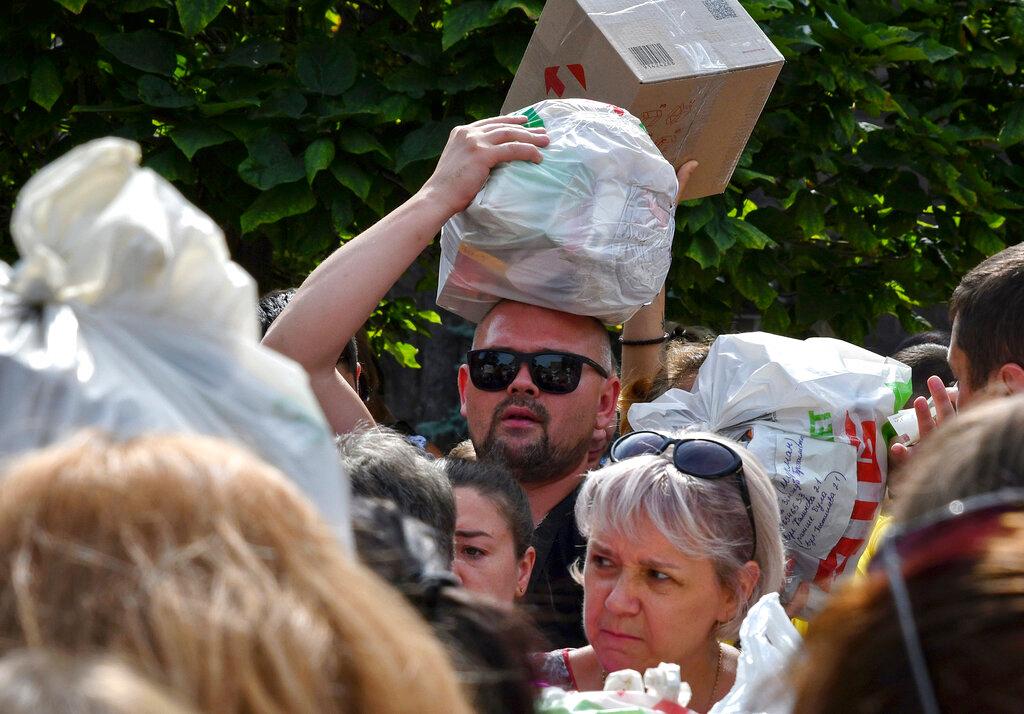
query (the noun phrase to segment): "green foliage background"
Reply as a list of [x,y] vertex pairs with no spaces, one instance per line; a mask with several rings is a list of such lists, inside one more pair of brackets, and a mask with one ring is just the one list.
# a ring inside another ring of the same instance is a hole
[[[76,144],[111,133],[141,142],[147,164],[168,178],[224,228],[235,258],[258,278],[262,289],[296,283],[330,251],[400,203],[423,184],[453,125],[496,113],[544,3],[540,0],[379,0],[368,2],[273,0],[8,0],[0,11],[0,231],[0,259],[15,257],[6,224],[17,190],[33,172]],[[745,0],[742,5],[761,23],[788,61],[728,192],[681,208],[670,285],[669,314],[725,330],[736,314],[756,308],[768,330],[797,335],[830,331],[856,342],[886,312],[914,327],[913,307],[944,301],[965,269],[1020,237],[1024,202],[1024,86],[1017,71],[1024,39],[1024,9],[1020,0]],[[415,365],[415,351],[402,337],[439,319],[406,299],[386,302],[374,317],[373,338],[404,364]]]

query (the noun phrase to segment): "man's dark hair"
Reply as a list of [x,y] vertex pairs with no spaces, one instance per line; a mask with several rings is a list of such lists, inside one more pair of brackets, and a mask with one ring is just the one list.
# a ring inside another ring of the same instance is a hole
[[392,429],[379,427],[338,435],[336,444],[340,459],[350,478],[353,493],[358,496],[387,499],[395,503],[402,513],[417,519],[436,530],[438,550],[450,563],[454,555],[455,505],[452,489],[441,467],[423,452]]
[[1019,321],[1024,313],[1024,242],[1007,248],[984,261],[966,274],[954,292],[949,306],[951,319],[957,319],[956,344],[964,353],[970,366],[968,375],[958,375],[962,379],[967,377],[973,389],[984,386],[994,371],[1006,363],[1024,364],[1024,332]]
[[892,358],[910,367],[912,371],[912,380],[913,398],[920,396],[929,397],[929,391],[927,385],[928,378],[933,375],[939,376],[947,386],[955,380],[948,362],[948,349],[940,344],[929,344],[925,343],[907,347],[895,353]]
[[[284,310],[296,292],[295,287],[270,291],[260,298],[257,305],[257,314],[260,322],[261,336],[265,336],[270,326]],[[359,359],[357,343],[353,336],[339,357],[338,362],[346,366],[351,375],[355,375]]]
[[[937,344],[946,347],[950,345],[951,333],[947,330],[938,329],[912,334],[903,339],[895,348],[894,353],[899,352],[909,347],[926,344]],[[892,355],[895,359],[895,354]]]
[[511,471],[499,463],[491,461],[477,461],[448,458],[442,462],[452,488],[466,487],[473,489],[493,503],[507,524],[512,535],[516,556],[520,558],[531,544],[534,528],[533,519],[526,493],[514,477]]

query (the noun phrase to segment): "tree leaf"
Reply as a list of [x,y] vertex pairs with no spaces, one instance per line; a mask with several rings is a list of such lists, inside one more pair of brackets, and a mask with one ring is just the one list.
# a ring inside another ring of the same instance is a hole
[[1024,101],[1019,101],[1010,105],[1005,122],[998,136],[998,141],[1001,147],[1008,148],[1017,144],[1024,140]]
[[147,74],[142,76],[138,79],[137,86],[139,97],[142,102],[149,106],[175,109],[190,106],[196,103],[193,98],[179,94],[170,83],[156,76]]
[[421,99],[427,91],[438,88],[440,78],[435,68],[434,69],[413,64],[409,64],[389,74],[384,80],[385,87],[391,91],[406,94],[415,99]]
[[247,98],[232,101],[203,103],[198,106],[200,112],[205,116],[217,116],[238,109],[254,107],[260,107],[260,101],[254,98]]
[[330,170],[340,184],[349,189],[361,199],[365,201],[369,195],[372,179],[365,171],[352,161],[340,157],[331,164]]
[[29,94],[30,99],[48,112],[63,92],[63,88],[60,73],[56,65],[50,57],[44,55],[34,62],[30,79]]
[[331,96],[340,95],[353,85],[356,74],[356,63],[355,56],[351,48],[338,39],[325,39],[306,44],[300,49],[296,61],[296,72],[300,81],[308,90]]
[[277,91],[261,103],[260,108],[254,115],[255,117],[278,118],[282,117],[295,119],[300,117],[307,108],[307,100],[299,91],[293,90]]
[[497,60],[509,73],[514,75],[518,68],[527,47],[529,38],[503,33],[494,38],[494,55]]
[[886,58],[895,61],[927,61],[933,64],[950,58],[958,54],[957,50],[943,45],[931,37],[908,45],[897,45],[886,48],[884,54]]
[[278,42],[268,39],[254,39],[245,41],[230,52],[221,60],[221,64],[226,67],[242,67],[252,69],[281,63],[281,46]]
[[170,138],[186,157],[191,161],[195,154],[201,149],[222,144],[236,139],[230,133],[218,127],[208,124],[194,124],[176,128],[170,132]]
[[838,227],[842,237],[861,255],[872,255],[877,253],[879,246],[879,242],[867,223],[863,219],[848,208],[840,212]]
[[706,269],[718,266],[720,258],[720,253],[713,241],[704,234],[698,234],[693,237],[685,252],[686,256],[691,258],[697,262],[701,268]]
[[311,185],[315,177],[319,171],[326,169],[330,166],[335,156],[335,148],[333,143],[330,139],[322,138],[315,141],[308,146],[304,154],[304,165],[306,174],[307,182]]
[[696,200],[692,201],[684,202],[677,211],[677,219],[681,228],[687,228],[691,233],[696,234],[715,217],[715,209],[711,200]]
[[861,36],[861,40],[868,49],[879,49],[894,44],[910,42],[920,37],[920,33],[905,27],[880,25],[873,25]]
[[168,4],[165,0],[119,0],[117,7],[118,10],[125,13],[136,13],[155,8],[159,8],[166,9]]
[[155,171],[168,181],[194,185],[196,179],[195,173],[190,163],[183,157],[181,153],[173,148],[169,148],[150,157],[144,162],[145,166]]
[[332,194],[330,207],[332,223],[335,231],[339,234],[345,233],[354,220],[354,212],[351,200],[347,192],[340,191],[336,191]]
[[770,237],[748,221],[732,217],[726,217],[725,224],[727,229],[739,244],[749,249],[760,250],[766,247],[775,245],[775,243]]
[[99,44],[121,62],[142,71],[169,76],[173,74],[177,65],[174,44],[166,33],[149,30],[142,30],[134,32],[110,34],[99,39]]
[[395,158],[395,170],[400,172],[412,162],[431,159],[439,157],[453,128],[462,122],[462,118],[452,118],[441,122],[433,121],[427,122],[421,127],[407,134],[398,148]]
[[81,13],[88,0],[56,0],[59,4],[69,11],[77,15]]
[[227,0],[176,0],[179,19],[183,30],[186,36],[191,37],[203,30],[209,23],[213,21],[226,5]]
[[389,161],[390,155],[374,136],[367,131],[355,125],[347,125],[341,129],[340,145],[343,150],[350,154],[360,155],[372,152],[376,152]]
[[452,46],[463,39],[472,31],[492,25],[498,20],[491,15],[492,4],[483,0],[470,0],[459,5],[447,8],[444,12],[443,17],[442,49],[446,51]]
[[491,11],[491,16],[495,19],[500,19],[509,12],[514,9],[520,9],[530,20],[538,20],[543,9],[543,0],[499,0],[493,4]]
[[715,220],[710,221],[705,227],[705,232],[712,240],[720,253],[724,253],[734,246],[736,242],[736,238],[728,228],[724,221],[720,220],[716,215]]
[[419,0],[388,0],[388,4],[408,23],[412,25],[418,13],[420,5]]
[[272,224],[284,218],[305,213],[316,207],[316,200],[308,186],[301,181],[278,186],[262,193],[246,210],[240,217],[240,223],[243,235],[249,233],[262,225]]
[[27,61],[24,57],[8,57],[6,58],[0,58],[0,86],[16,81],[25,77],[29,74],[29,65]]
[[791,321],[789,314],[785,307],[777,301],[773,301],[763,313],[763,320],[762,329],[777,334],[786,334],[790,325]]
[[401,366],[406,368],[419,369],[421,366],[416,358],[419,352],[418,348],[407,342],[387,340],[384,344],[385,351],[392,355]]
[[293,182],[302,179],[305,175],[303,162],[292,155],[286,143],[280,136],[270,135],[257,140],[248,145],[249,157],[241,162],[238,167],[238,174],[247,183],[262,190],[267,190],[281,184]]
[[760,310],[766,310],[775,300],[778,294],[764,275],[752,271],[741,264],[738,269],[732,272],[731,278],[734,285],[741,295],[752,302]]
[[806,238],[823,235],[826,225],[823,206],[824,200],[820,197],[807,191],[799,195],[793,207],[793,219],[802,229]]

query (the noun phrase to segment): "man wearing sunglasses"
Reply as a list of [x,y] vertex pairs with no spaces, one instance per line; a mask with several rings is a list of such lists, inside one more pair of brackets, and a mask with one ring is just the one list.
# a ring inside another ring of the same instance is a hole
[[[574,495],[582,479],[588,446],[597,434],[611,425],[620,382],[612,370],[606,331],[596,320],[506,301],[497,305],[478,327],[473,348],[482,351],[460,370],[459,383],[463,410],[478,454],[504,460],[515,470],[528,493],[535,521],[540,523],[535,536],[538,558],[527,594],[541,613],[554,613],[553,624],[540,623],[556,646],[583,645],[582,590],[569,578],[568,567],[583,550],[573,517]],[[264,344],[296,360],[309,373],[311,386],[331,426],[339,433],[350,431],[369,418],[355,391],[336,374],[336,359],[342,348],[452,215],[465,208],[483,185],[492,167],[507,161],[523,160],[539,163],[548,140],[543,127],[526,127],[527,117],[520,115],[487,119],[454,129],[431,177],[411,199],[365,232],[344,244],[310,274],[264,337]],[[679,172],[681,188],[697,162],[687,163]]]
[[573,514],[577,491],[582,482],[594,431],[613,424],[620,384],[614,370],[607,330],[595,319],[505,300],[493,308],[476,329],[473,347],[458,374],[461,405],[478,458],[498,460],[509,467],[527,492],[537,529],[533,541],[538,555],[525,598],[542,630],[556,646],[582,645],[586,640],[581,625],[582,591],[569,575],[568,568],[582,553],[585,543],[576,528]]

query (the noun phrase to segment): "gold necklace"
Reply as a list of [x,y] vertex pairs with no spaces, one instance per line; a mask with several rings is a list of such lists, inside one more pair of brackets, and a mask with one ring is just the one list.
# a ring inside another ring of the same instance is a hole
[[708,707],[704,710],[709,712],[715,701],[715,694],[716,694],[722,667],[724,651],[721,643],[717,643],[718,652],[718,656],[715,676],[708,704]]

